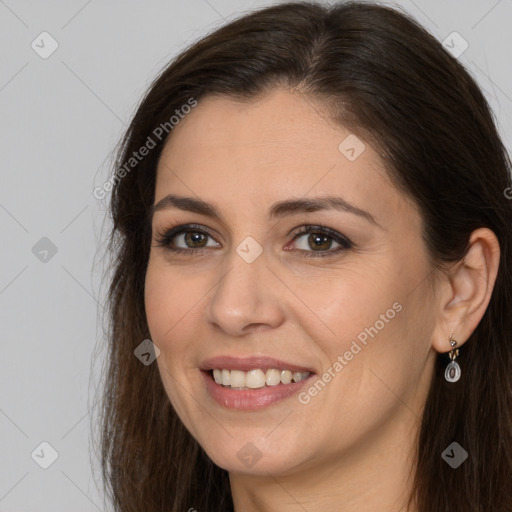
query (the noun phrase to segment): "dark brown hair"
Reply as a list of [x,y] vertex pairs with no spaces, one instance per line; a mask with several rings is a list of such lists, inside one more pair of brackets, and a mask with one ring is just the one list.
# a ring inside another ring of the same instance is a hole
[[[121,144],[116,161],[116,173],[159,127],[192,98],[198,101],[212,93],[249,101],[275,87],[295,88],[326,103],[334,120],[374,146],[381,156],[393,183],[419,206],[423,221],[423,237],[434,267],[460,260],[466,253],[471,231],[486,226],[496,234],[501,248],[500,265],[490,304],[477,328],[460,351],[459,361],[464,373],[458,383],[448,384],[442,376],[448,358],[443,353],[438,357],[417,443],[415,483],[411,499],[420,512],[512,511],[512,202],[504,191],[511,190],[510,159],[499,136],[488,104],[467,70],[437,40],[411,18],[395,9],[368,3],[347,2],[331,6],[300,2],[277,5],[250,13],[218,29],[183,52],[155,80],[139,106]],[[101,412],[101,458],[106,491],[117,512],[180,512],[193,507],[201,512],[223,512],[233,510],[227,472],[213,464],[179,420],[163,388],[157,365],[143,366],[133,353],[143,339],[150,338],[144,307],[144,284],[152,234],[148,214],[154,201],[156,168],[166,137],[156,144],[131,172],[114,181],[110,207],[113,224],[108,246],[113,257],[108,296],[109,344]],[[453,470],[440,455],[455,440],[469,453],[467,461]]]

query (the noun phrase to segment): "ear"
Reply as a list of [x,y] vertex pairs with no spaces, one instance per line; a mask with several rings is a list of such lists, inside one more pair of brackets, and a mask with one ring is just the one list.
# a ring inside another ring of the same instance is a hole
[[480,228],[472,232],[469,242],[469,248],[465,257],[454,264],[443,275],[438,298],[438,321],[434,330],[432,342],[433,348],[441,353],[450,351],[449,337],[453,334],[453,338],[457,341],[457,347],[463,345],[475,330],[482,318],[488,306],[494,286],[498,270],[500,257],[500,249],[498,240],[493,231],[487,228]]

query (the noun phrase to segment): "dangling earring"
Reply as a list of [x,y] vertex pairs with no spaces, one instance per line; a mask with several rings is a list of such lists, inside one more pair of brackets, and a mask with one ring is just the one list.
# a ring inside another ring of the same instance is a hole
[[450,345],[453,349],[449,352],[449,356],[451,361],[446,368],[445,373],[445,379],[449,382],[455,382],[459,380],[461,375],[461,370],[459,364],[455,360],[459,353],[459,349],[455,349],[457,343],[454,339],[451,334],[449,339]]

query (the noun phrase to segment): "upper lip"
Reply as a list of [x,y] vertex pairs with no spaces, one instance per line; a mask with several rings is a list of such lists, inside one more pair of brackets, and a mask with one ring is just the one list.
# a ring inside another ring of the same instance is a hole
[[199,369],[207,371],[215,369],[223,369],[247,371],[258,369],[274,369],[289,370],[293,372],[306,372],[315,373],[312,369],[304,366],[281,360],[276,358],[260,355],[245,357],[238,357],[223,355],[214,357],[203,361]]

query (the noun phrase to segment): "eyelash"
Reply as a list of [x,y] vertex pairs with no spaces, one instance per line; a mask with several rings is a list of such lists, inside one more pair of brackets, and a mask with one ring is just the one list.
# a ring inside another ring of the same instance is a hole
[[[324,257],[331,256],[345,250],[352,248],[354,245],[350,240],[333,229],[319,225],[302,225],[293,234],[293,241],[305,234],[319,234],[326,235],[331,238],[341,246],[333,250],[321,251],[307,251],[300,249],[304,257]],[[178,235],[189,232],[200,233],[208,236],[214,238],[212,232],[203,226],[195,224],[186,224],[177,226],[163,233],[157,233],[156,238],[156,243],[158,247],[162,247],[174,253],[198,255],[209,249],[208,247],[183,249],[172,246],[172,240]]]

